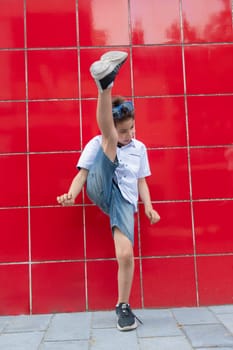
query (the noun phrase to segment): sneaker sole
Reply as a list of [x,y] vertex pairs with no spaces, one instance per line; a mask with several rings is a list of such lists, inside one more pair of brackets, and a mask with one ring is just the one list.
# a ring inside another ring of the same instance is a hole
[[105,61],[110,61],[114,62],[115,61],[119,61],[119,63],[123,62],[127,59],[128,55],[126,52],[118,51],[110,51],[108,52],[107,52],[101,56],[100,60]]
[[138,326],[136,320],[135,323],[132,325],[124,327],[121,327],[117,322],[117,329],[121,331],[130,331],[136,329]]
[[90,72],[93,78],[97,80],[99,80],[101,79],[108,74],[113,70],[111,63],[112,62],[106,61],[97,61],[93,63],[90,68]]
[[90,68],[90,72],[93,78],[97,80],[100,80],[113,71],[117,65],[122,64],[126,60],[128,55],[126,52],[116,51],[110,51],[101,56],[100,60],[93,63]]

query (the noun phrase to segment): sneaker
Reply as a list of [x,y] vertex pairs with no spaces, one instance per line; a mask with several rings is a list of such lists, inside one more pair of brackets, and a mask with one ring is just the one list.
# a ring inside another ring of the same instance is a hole
[[138,325],[137,326],[136,318],[142,325],[142,321],[139,320],[134,314],[131,309],[129,304],[124,303],[120,303],[120,304],[116,306],[116,313],[118,317],[117,328],[121,331],[127,331],[136,329]]
[[126,52],[118,51],[110,51],[101,56],[100,60],[93,63],[90,68],[90,72],[96,83],[99,90],[102,91],[112,86],[116,76],[118,74],[119,70],[123,64],[126,60],[128,55]]

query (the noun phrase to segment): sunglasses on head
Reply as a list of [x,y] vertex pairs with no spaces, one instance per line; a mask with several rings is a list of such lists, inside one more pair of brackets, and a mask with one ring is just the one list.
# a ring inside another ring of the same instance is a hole
[[116,119],[120,120],[124,115],[126,113],[128,113],[133,112],[134,108],[134,107],[131,101],[126,101],[124,102],[118,106],[112,108],[113,118]]

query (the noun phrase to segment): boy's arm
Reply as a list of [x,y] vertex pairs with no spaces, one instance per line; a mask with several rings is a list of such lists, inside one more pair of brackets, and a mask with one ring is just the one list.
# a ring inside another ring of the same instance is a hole
[[160,219],[160,217],[158,213],[154,210],[152,206],[150,194],[148,186],[145,178],[139,178],[138,181],[138,187],[139,195],[144,205],[145,211],[146,216],[149,218],[151,224],[157,223]]
[[83,168],[82,168],[74,178],[67,193],[57,197],[57,199],[58,203],[64,206],[73,205],[75,202],[75,200],[78,195],[81,191],[86,181],[88,173],[88,170]]

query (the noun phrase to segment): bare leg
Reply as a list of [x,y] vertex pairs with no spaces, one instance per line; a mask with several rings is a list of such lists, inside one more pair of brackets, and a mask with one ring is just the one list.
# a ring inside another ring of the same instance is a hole
[[134,260],[132,243],[130,241],[118,228],[114,228],[114,238],[116,255],[118,263],[118,303],[129,303],[129,301],[131,290],[134,272]]
[[102,146],[104,152],[111,161],[114,161],[116,156],[116,150],[117,146],[118,138],[117,132],[114,123],[112,113],[112,98],[111,93],[113,89],[109,88],[101,92],[100,91],[98,95],[97,112],[97,122],[102,135]]

